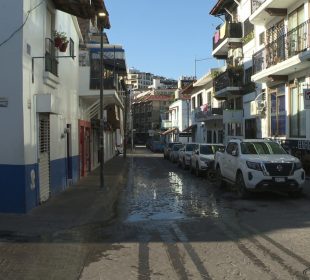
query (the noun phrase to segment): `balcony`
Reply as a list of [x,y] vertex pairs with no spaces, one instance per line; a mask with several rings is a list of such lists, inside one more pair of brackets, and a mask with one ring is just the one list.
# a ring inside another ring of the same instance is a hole
[[227,97],[227,95],[240,95],[241,93],[242,88],[243,84],[243,68],[241,67],[230,67],[224,72],[218,75],[213,81],[214,85],[215,95],[214,97],[219,100],[228,98]]
[[240,23],[235,23],[225,22],[220,28],[220,29],[216,31],[214,36],[213,39],[213,50],[212,55],[217,58],[226,58],[227,56],[228,51],[229,47],[238,47],[242,45],[242,24]]
[[251,0],[251,11],[250,22],[255,25],[267,25],[270,21],[274,19],[275,16],[282,17],[287,15],[287,8],[296,3],[296,0]]
[[209,110],[205,111],[199,111],[195,113],[195,122],[203,122],[211,120],[222,119],[223,117],[223,109],[221,108],[210,108]]
[[278,78],[286,76],[290,74],[310,67],[309,34],[309,24],[310,20],[307,21],[286,33],[267,45],[262,49],[253,55],[253,72],[252,81],[257,82],[266,82],[269,78],[273,76]]
[[50,73],[56,76],[58,76],[58,61],[56,57],[56,50],[55,45],[53,40],[49,38],[46,38],[45,41],[45,71]]
[[161,128],[164,129],[168,129],[172,128],[172,121],[168,120],[162,120]]
[[[55,6],[55,8],[66,13],[85,19],[89,19],[94,17],[97,12],[101,10],[104,10],[107,15],[108,15],[104,2],[101,0],[86,1],[84,0],[52,0]],[[104,28],[110,28],[110,26],[109,17],[107,16],[104,23]]]

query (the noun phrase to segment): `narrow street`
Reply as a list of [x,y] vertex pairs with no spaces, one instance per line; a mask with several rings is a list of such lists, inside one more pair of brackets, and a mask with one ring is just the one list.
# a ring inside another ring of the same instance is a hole
[[163,159],[161,154],[146,154],[142,151],[130,158],[129,179],[118,206],[118,219],[108,227],[99,229],[98,242],[95,250],[91,252],[81,275],[81,279],[310,279],[310,245],[307,240],[309,235],[309,196],[298,199],[291,199],[284,196],[264,194],[247,201],[238,200],[232,192],[220,190],[203,178],[197,178],[168,161]]
[[[109,280],[128,279],[278,279],[310,279],[310,249],[309,238],[310,232],[309,189],[301,198],[293,199],[282,195],[270,194],[257,195],[248,200],[239,200],[233,192],[219,189],[204,178],[198,178],[163,158],[162,154],[154,154],[143,148],[137,148],[135,153],[128,155],[128,175],[122,174],[127,179],[114,210],[113,218],[106,221],[85,218],[77,225],[66,225],[61,229],[54,230],[52,234],[44,234],[34,226],[32,232],[15,234],[9,238],[1,230],[0,241],[0,279],[105,279]],[[15,216],[3,215],[3,219],[13,219]],[[46,228],[53,226],[53,222],[45,223]],[[57,223],[61,223],[62,214],[59,213],[58,219]],[[95,201],[91,207],[97,212]]]

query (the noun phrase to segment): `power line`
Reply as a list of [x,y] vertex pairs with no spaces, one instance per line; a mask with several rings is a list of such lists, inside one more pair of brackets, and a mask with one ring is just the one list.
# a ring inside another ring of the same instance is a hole
[[10,39],[14,37],[16,33],[17,34],[22,28],[23,30],[23,28],[27,21],[32,11],[33,11],[45,2],[47,0],[43,0],[35,6],[29,10],[28,9],[26,17],[22,25],[19,27],[14,31],[12,33],[9,37],[2,42],[0,43],[0,47],[7,43]]

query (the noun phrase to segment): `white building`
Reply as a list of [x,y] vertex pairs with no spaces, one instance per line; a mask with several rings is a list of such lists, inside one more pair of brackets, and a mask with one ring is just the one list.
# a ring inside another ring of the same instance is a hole
[[208,73],[198,80],[193,84],[193,92],[191,96],[192,120],[192,124],[196,129],[195,142],[208,143],[223,143],[223,102],[217,100],[214,96],[214,92],[213,79],[215,74],[222,69],[211,69]]
[[148,89],[153,83],[153,74],[146,72],[140,71],[137,69],[133,68],[129,68],[127,71],[127,85],[130,85],[132,89],[133,90],[137,91],[144,90]]
[[225,128],[224,140],[234,137],[248,138],[271,137],[280,140],[288,151],[302,159],[305,168],[309,174],[310,168],[310,113],[307,107],[307,99],[304,94],[310,89],[309,68],[310,64],[309,31],[309,1],[297,0],[280,1],[276,0],[247,0],[237,1],[231,0],[223,1],[219,0],[212,9],[210,15],[221,16],[226,20],[215,32],[213,39],[213,55],[218,58],[226,60],[227,70],[215,79],[215,94],[216,98],[225,100],[228,111],[224,110],[223,117]]
[[175,100],[169,107],[168,116],[168,120],[163,120],[161,126],[167,130],[161,134],[166,138],[166,142],[181,142],[183,143],[190,142],[191,138],[189,133],[183,133],[183,131],[191,125],[190,110],[190,100],[188,96],[181,94],[181,89],[177,89],[175,92]]
[[309,1],[301,0],[275,1],[268,0],[260,3],[252,2],[250,20],[255,26],[255,52],[253,55],[253,73],[252,80],[257,83],[260,83],[266,94],[266,105],[267,103],[265,132],[269,137],[273,137],[283,142],[287,149],[293,154],[301,159],[308,174],[310,174],[310,100],[305,94],[310,88],[310,33],[309,29],[310,7]]
[[[91,18],[98,9],[105,9],[103,1],[99,0],[94,0],[88,3],[54,0],[24,0],[22,1],[2,1],[0,5],[0,54],[1,60],[0,69],[0,82],[1,86],[0,101],[0,127],[2,132],[0,143],[0,212],[27,212],[46,200],[51,196],[67,188],[72,182],[76,182],[79,178],[81,173],[81,147],[80,143],[82,133],[86,135],[83,139],[90,141],[89,134],[91,130],[81,132],[81,123],[91,120],[85,110],[87,101],[79,97],[84,93],[79,88],[79,43],[82,37],[76,16],[84,18]],[[62,46],[56,47],[55,30],[66,34],[69,43],[65,52],[61,52]],[[85,151],[85,155],[90,151]]]

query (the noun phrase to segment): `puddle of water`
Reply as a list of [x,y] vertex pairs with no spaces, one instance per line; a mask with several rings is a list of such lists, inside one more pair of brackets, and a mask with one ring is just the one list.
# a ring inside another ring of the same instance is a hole
[[152,214],[148,215],[145,215],[138,213],[133,214],[127,217],[126,222],[138,222],[152,220],[175,220],[184,219],[185,217],[185,215],[181,213],[173,212],[160,212]]

